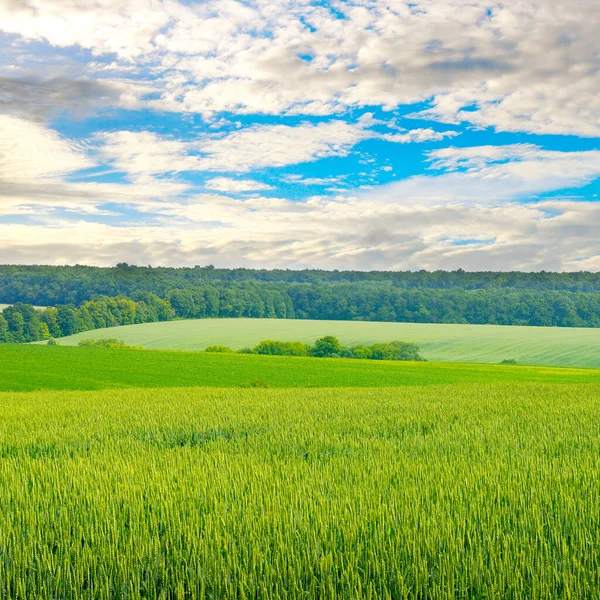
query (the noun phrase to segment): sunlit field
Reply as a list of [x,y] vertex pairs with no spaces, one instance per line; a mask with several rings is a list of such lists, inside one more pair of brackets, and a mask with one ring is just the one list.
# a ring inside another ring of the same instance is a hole
[[50,389],[95,390],[109,388],[214,386],[219,387],[269,387],[290,388],[313,387],[386,387],[464,383],[512,382],[566,383],[600,383],[600,370],[587,369],[446,363],[360,360],[206,353],[200,352],[128,350],[27,345],[0,345],[0,390],[15,391]]
[[198,319],[123,326],[84,332],[60,340],[61,345],[77,345],[81,340],[91,338],[118,338],[130,345],[156,349],[179,350],[201,350],[211,345],[220,344],[237,349],[247,346],[253,346],[266,339],[312,343],[318,338],[327,335],[335,335],[346,346],[399,340],[418,344],[424,357],[430,361],[453,362],[498,363],[506,359],[515,359],[520,364],[600,368],[600,329],[586,328],[520,327],[485,325],[469,325],[367,322],[363,321],[322,321],[279,319]]
[[0,597],[13,598],[504,598],[594,598],[599,588],[600,500],[600,385],[459,384],[395,389],[293,390],[208,389],[16,393],[0,393]]

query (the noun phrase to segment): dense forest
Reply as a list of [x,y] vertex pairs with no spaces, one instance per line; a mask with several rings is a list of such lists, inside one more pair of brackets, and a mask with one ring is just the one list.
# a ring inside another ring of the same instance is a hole
[[[114,268],[23,266],[0,266],[0,303],[13,304],[0,315],[0,342],[24,342],[58,337],[88,330],[119,325],[191,318],[241,317],[387,321],[430,323],[456,323],[577,327],[600,327],[600,275],[595,273],[529,273],[405,272],[254,271],[245,269],[227,270],[209,267],[185,269],[138,267],[121,264]],[[31,305],[50,306],[43,310],[34,310]]]
[[354,284],[357,290],[378,288],[399,290],[520,290],[537,291],[600,292],[600,273],[580,272],[573,273],[475,272],[455,271],[377,272],[304,270],[300,271],[286,270],[217,269],[211,266],[188,268],[138,267],[123,263],[111,268],[80,266],[34,266],[0,265],[0,303],[22,302],[44,306],[73,303],[77,305],[98,295],[131,297],[136,292],[152,292],[164,298],[171,289],[181,289],[207,284],[220,288],[227,284],[251,283],[275,286],[282,291],[292,284],[307,284],[315,286]]

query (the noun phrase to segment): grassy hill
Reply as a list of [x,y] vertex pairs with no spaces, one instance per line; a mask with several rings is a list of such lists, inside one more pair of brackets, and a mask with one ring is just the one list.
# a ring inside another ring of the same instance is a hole
[[0,345],[0,390],[25,391],[46,389],[83,390],[118,388],[152,387],[156,388],[200,386],[205,387],[386,387],[503,382],[570,383],[600,383],[600,372],[595,370],[538,367],[441,363],[422,363],[309,358],[171,351],[128,350],[24,345]]
[[259,319],[201,319],[126,326],[80,333],[60,340],[61,345],[77,345],[81,339],[115,337],[123,340],[128,344],[154,349],[185,350],[200,350],[210,345],[221,344],[237,349],[247,346],[252,346],[265,339],[311,342],[324,335],[335,335],[346,345],[397,340],[415,342],[420,346],[422,355],[430,361],[486,363],[498,363],[505,359],[516,359],[520,364],[600,368],[600,329],[523,327],[480,325],[467,325],[295,320]]

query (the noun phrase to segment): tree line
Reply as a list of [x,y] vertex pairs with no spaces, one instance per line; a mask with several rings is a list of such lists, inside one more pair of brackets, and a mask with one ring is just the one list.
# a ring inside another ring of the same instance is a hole
[[21,302],[44,306],[63,304],[78,305],[97,296],[120,296],[131,297],[138,292],[151,292],[164,299],[170,290],[193,288],[204,285],[210,285],[220,290],[235,284],[258,284],[283,291],[296,286],[313,289],[352,285],[357,289],[432,290],[449,290],[554,291],[600,293],[600,273],[583,272],[565,273],[539,272],[535,273],[513,272],[418,271],[413,272],[289,270],[217,269],[211,266],[186,268],[144,267],[121,263],[115,267],[105,268],[84,266],[40,266],[0,265],[0,303],[11,304]]
[[382,342],[366,345],[360,345],[349,347],[343,347],[338,338],[331,336],[325,336],[316,340],[314,344],[307,344],[297,341],[290,342],[271,340],[264,340],[252,348],[243,348],[236,351],[226,346],[218,345],[207,347],[205,351],[215,353],[229,353],[308,357],[327,358],[348,358],[374,360],[419,361],[426,361],[420,354],[420,349],[416,344],[402,341]]
[[522,290],[402,289],[383,283],[309,284],[266,284],[249,282],[214,285],[208,284],[168,290],[163,297],[151,292],[139,291],[130,296],[97,296],[78,305],[68,303],[37,310],[31,304],[20,302],[6,308],[0,315],[0,342],[22,343],[66,336],[85,331],[116,326],[178,319],[239,317],[258,318],[385,321],[392,322],[483,324],[574,327],[600,327],[600,293]]

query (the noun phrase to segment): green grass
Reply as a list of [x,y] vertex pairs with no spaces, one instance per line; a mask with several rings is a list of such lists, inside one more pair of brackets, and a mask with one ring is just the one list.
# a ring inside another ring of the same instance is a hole
[[446,363],[413,363],[343,359],[330,359],[169,351],[151,351],[23,345],[0,345],[0,390],[75,389],[91,390],[109,388],[208,386],[225,387],[264,384],[270,387],[386,387],[440,384],[513,381],[559,383],[587,383],[600,382],[600,370]]
[[431,361],[453,362],[498,363],[505,359],[515,359],[521,364],[600,368],[600,329],[519,327],[476,325],[455,325],[330,321],[258,319],[202,319],[126,326],[82,333],[61,339],[62,345],[77,345],[81,339],[115,337],[130,345],[159,349],[184,350],[199,350],[211,345],[225,345],[237,349],[246,346],[253,346],[265,339],[311,343],[323,335],[336,335],[344,345],[350,345],[398,340],[418,343],[424,357]]
[[600,386],[520,384],[489,384],[377,390],[145,390],[0,394],[0,597],[15,599],[160,598],[415,599],[515,599],[597,598],[600,594],[600,419]]

